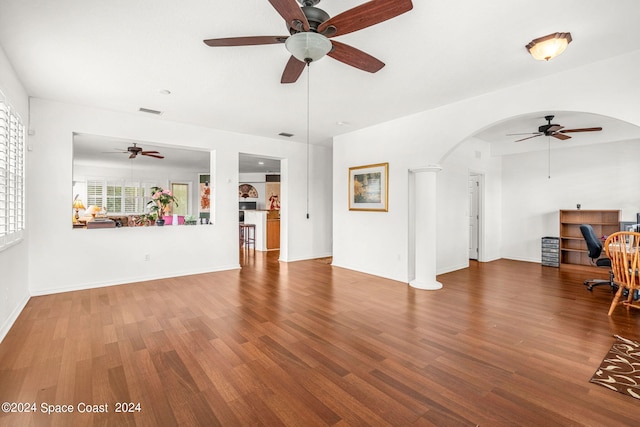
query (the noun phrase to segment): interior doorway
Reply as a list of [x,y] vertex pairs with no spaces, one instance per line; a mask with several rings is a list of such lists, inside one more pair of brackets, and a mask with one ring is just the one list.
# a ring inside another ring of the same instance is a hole
[[468,210],[469,214],[469,259],[474,260],[480,260],[481,236],[480,230],[481,218],[481,199],[482,174],[472,172],[469,174],[468,187],[468,196],[469,206]]
[[[286,252],[286,240],[281,237],[286,229],[286,224],[281,224],[281,212],[286,210],[286,180],[281,179],[286,176],[286,169],[283,164],[287,162],[283,159],[244,153],[239,153],[238,199],[239,205],[239,223],[244,224],[255,224],[255,240],[251,246],[252,250],[263,251],[273,251]],[[241,250],[245,247],[243,240],[239,238]],[[241,261],[247,261],[246,255]],[[252,256],[251,250],[247,255]]]

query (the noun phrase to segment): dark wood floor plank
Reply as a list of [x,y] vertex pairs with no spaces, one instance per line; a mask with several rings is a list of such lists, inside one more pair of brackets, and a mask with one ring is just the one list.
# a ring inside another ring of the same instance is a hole
[[[111,413],[53,415],[0,413],[0,426],[128,425],[133,426],[182,425],[255,425],[498,426],[640,425],[636,400],[588,382],[617,335],[640,340],[640,312],[621,309],[606,316],[612,296],[604,287],[588,292],[581,283],[592,273],[544,267],[537,264],[503,260],[487,263],[471,263],[471,267],[438,277],[445,287],[439,291],[420,291],[401,283],[335,267],[316,260],[280,264],[277,252],[243,251],[241,270],[197,275],[35,297],[31,299],[0,346],[0,401],[28,401],[56,404],[111,403]],[[141,412],[114,414],[115,402],[140,402]]]
[[[320,400],[338,416],[340,421],[335,423],[337,425],[343,424],[348,425],[371,425],[380,426],[391,425],[373,411],[363,406],[349,393],[335,382],[328,379],[324,373],[326,366],[323,366],[318,369],[308,370],[304,370],[295,367],[291,368],[291,375],[295,376],[304,386],[311,393]],[[332,370],[332,375],[336,373]]]

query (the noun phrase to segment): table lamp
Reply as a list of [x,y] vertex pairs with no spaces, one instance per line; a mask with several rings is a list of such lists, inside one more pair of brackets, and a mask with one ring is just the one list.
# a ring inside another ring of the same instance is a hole
[[82,201],[76,195],[76,197],[73,202],[73,207],[75,210],[74,223],[78,222],[79,218],[79,210],[82,209],[86,209]]
[[96,214],[100,212],[101,212],[101,208],[95,205],[91,205],[87,210],[87,213],[91,214],[92,218],[92,220],[95,220]]

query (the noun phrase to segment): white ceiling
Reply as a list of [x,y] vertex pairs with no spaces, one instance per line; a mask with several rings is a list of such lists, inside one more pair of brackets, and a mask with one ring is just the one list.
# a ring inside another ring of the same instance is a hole
[[[532,151],[547,150],[550,142],[552,148],[569,147],[621,141],[633,139],[640,139],[640,128],[636,126],[610,117],[582,112],[554,111],[532,113],[507,119],[478,132],[475,137],[491,143],[491,153],[495,156]],[[567,140],[546,137],[538,132],[538,127],[546,124],[545,115],[555,115],[551,123],[563,126],[564,130],[597,127],[601,127],[602,131],[575,133],[564,134],[572,138]],[[536,134],[540,135],[524,141],[517,141],[532,136]]]
[[[0,42],[30,96],[139,114],[140,107],[163,111],[158,120],[177,121],[237,132],[276,138],[279,132],[293,132],[295,141],[306,141],[307,78],[304,73],[296,84],[282,85],[279,78],[290,55],[282,44],[245,47],[208,47],[201,41],[211,38],[287,34],[283,20],[267,0],[238,1],[194,0],[187,2],[164,0],[108,1],[90,0],[0,0]],[[381,59],[387,66],[373,75],[326,57],[310,66],[311,143],[327,143],[333,136],[537,78],[638,49],[640,2],[636,0],[547,0],[525,1],[503,0],[414,0],[414,10],[372,27],[336,38]],[[532,39],[558,31],[571,31],[574,40],[563,55],[547,63],[533,60],[523,47]],[[322,0],[319,6],[332,16],[361,4],[363,0]],[[535,131],[545,113],[535,112],[534,116],[512,120],[517,132]],[[577,119],[575,125],[558,113],[558,120],[567,127],[587,127],[595,124]],[[513,130],[503,123],[496,136]],[[171,95],[161,95],[160,90],[171,90]]]
[[[88,166],[97,166],[121,169],[130,167],[139,170],[163,168],[172,169],[186,169],[199,172],[210,171],[210,152],[205,150],[188,149],[150,142],[85,134],[74,134],[73,151],[74,164],[80,164]],[[239,157],[239,173],[253,173],[280,174],[280,159],[241,153]],[[134,144],[146,151],[158,151],[165,159],[161,159],[140,155],[131,160],[126,149]]]
[[[210,152],[206,151],[154,144],[150,142],[115,138],[84,134],[74,134],[73,151],[74,162],[85,165],[121,168],[134,167],[138,170],[148,168],[154,169],[158,167],[186,169],[202,172],[210,171]],[[146,151],[158,151],[165,159],[159,159],[148,156],[139,155],[130,160],[127,148],[134,144]]]

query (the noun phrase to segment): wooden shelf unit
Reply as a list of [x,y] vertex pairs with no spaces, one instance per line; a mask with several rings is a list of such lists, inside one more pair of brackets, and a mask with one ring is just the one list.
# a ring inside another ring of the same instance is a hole
[[620,230],[620,210],[560,210],[559,218],[560,224],[559,232],[560,240],[560,265],[584,265],[588,266],[592,265],[591,261],[588,255],[586,244],[579,227],[582,224],[590,224],[598,237],[607,236]]

